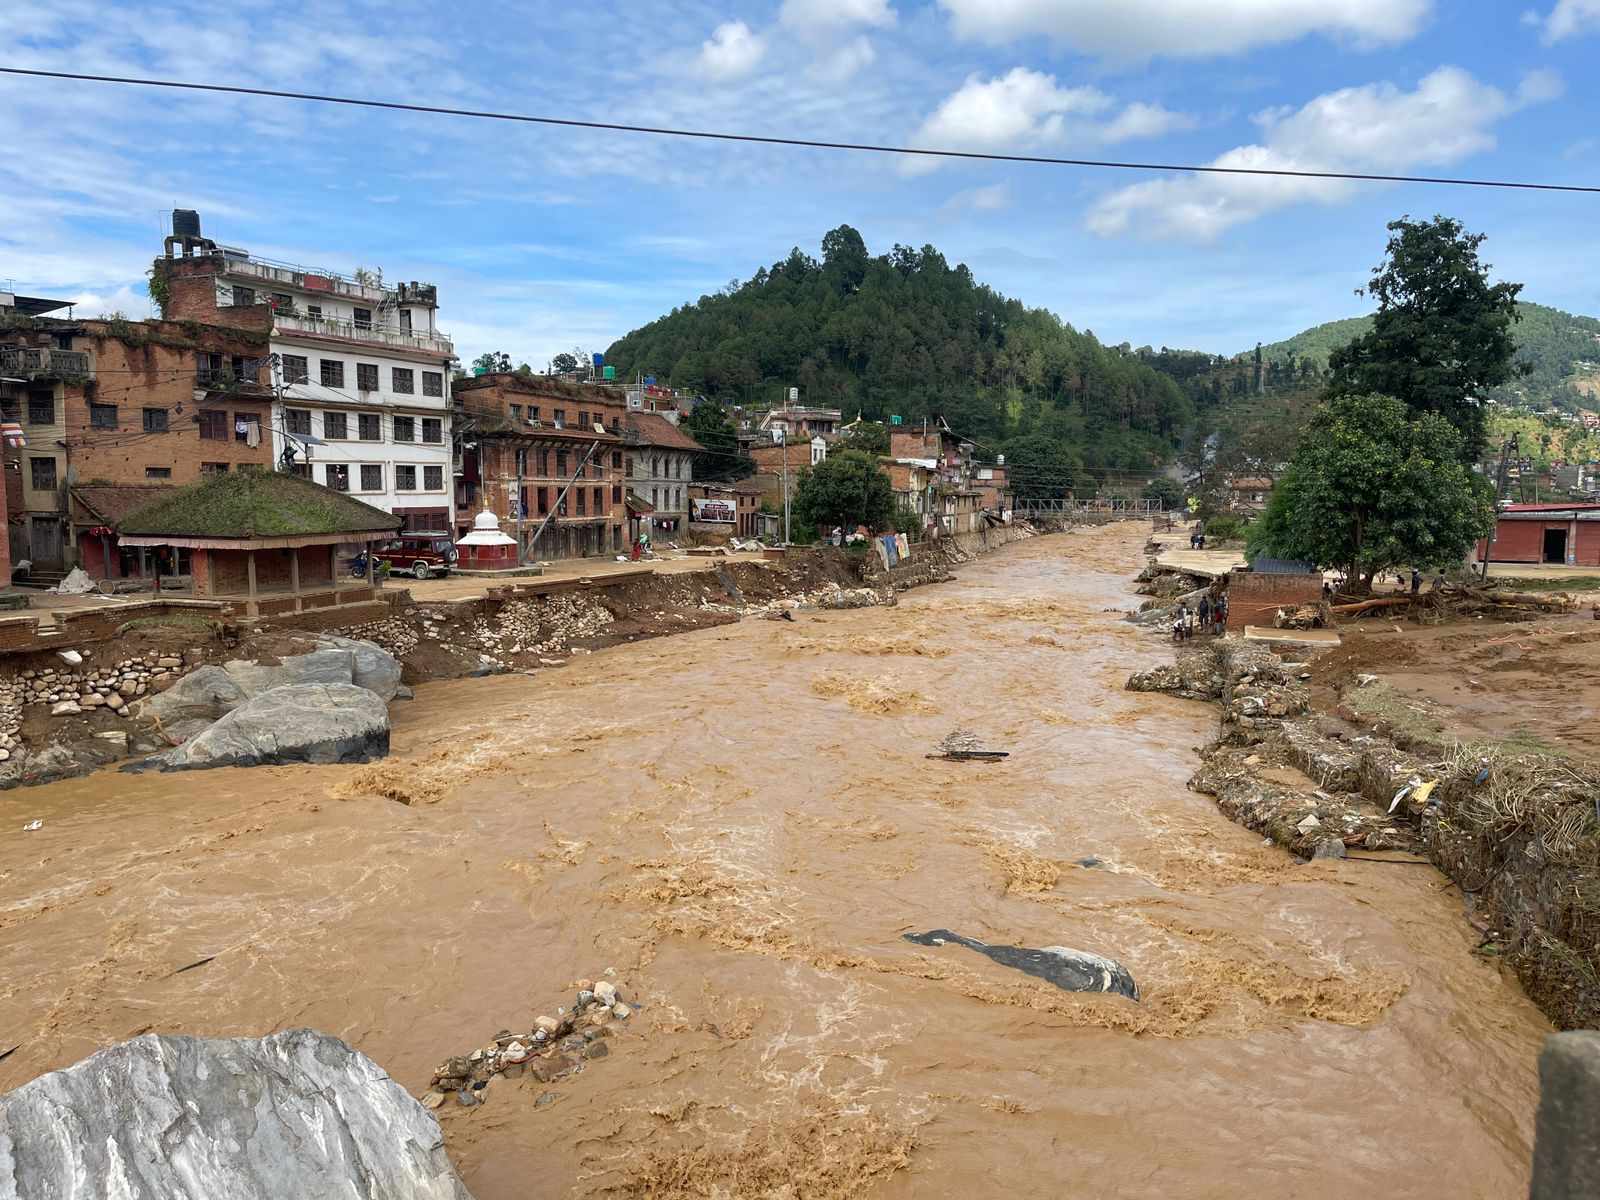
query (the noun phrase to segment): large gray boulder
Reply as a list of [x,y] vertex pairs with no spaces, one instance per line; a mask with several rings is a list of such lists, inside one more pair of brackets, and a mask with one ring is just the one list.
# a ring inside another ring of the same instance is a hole
[[275,688],[249,700],[182,744],[127,768],[175,770],[298,762],[327,763],[368,761],[388,754],[390,728],[386,703],[372,691],[347,683],[293,685]]
[[353,659],[352,683],[377,694],[386,702],[393,700],[401,687],[402,665],[392,654],[374,642],[331,635],[320,635],[317,642],[320,646],[350,651]]
[[258,1039],[215,1039],[146,1035],[99,1052],[71,1067],[46,1074],[0,1097],[0,1200],[378,1200],[472,1200],[445,1153],[440,1128],[431,1115],[373,1062],[335,1037],[299,1028]]
[[242,688],[222,667],[207,665],[198,668],[181,678],[168,689],[140,702],[136,715],[155,721],[164,726],[194,719],[213,720],[234,708],[247,698]]
[[224,664],[224,670],[243,692],[246,697],[255,697],[276,688],[312,684],[350,684],[354,682],[355,658],[347,648],[325,647],[306,654],[282,657],[276,664],[245,660],[234,660]]

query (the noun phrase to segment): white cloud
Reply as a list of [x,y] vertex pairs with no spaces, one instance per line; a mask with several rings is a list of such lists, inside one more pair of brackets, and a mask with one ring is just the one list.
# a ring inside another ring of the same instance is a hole
[[765,40],[742,21],[730,21],[718,26],[702,45],[698,58],[699,69],[713,79],[728,80],[743,77],[755,69],[767,51]]
[[889,27],[895,24],[898,15],[886,0],[784,0],[779,17],[780,23],[791,28],[810,31],[832,30],[852,26]]
[[[1156,105],[1137,102],[1112,115],[1118,104],[1112,97],[1092,86],[1062,87],[1052,76],[1018,66],[1003,76],[985,80],[973,74],[925,120],[911,141],[919,147],[1001,153],[1021,153],[1068,144],[1102,145],[1135,138],[1154,136],[1188,123],[1188,119]],[[936,169],[936,159],[908,159],[902,170],[914,174]]]
[[859,36],[831,51],[821,53],[813,65],[813,72],[822,80],[829,83],[842,83],[873,63],[877,56],[871,41],[864,36]]
[[1600,31],[1600,0],[1559,0],[1547,16],[1541,17],[1535,11],[1525,14],[1525,21],[1541,29],[1543,43],[1550,45],[1567,38]]
[[999,183],[961,191],[950,197],[942,207],[949,212],[997,212],[1010,208],[1012,201],[1010,184]]
[[[1524,106],[1549,97],[1556,81],[1544,75],[1524,82],[1515,99],[1454,66],[1436,69],[1408,93],[1387,82],[1347,88],[1319,96],[1296,111],[1273,109],[1256,117],[1264,132],[1262,143],[1236,147],[1212,161],[1216,167],[1310,171],[1344,171],[1397,174],[1454,163],[1495,146],[1494,124]],[[1088,222],[1092,231],[1107,236],[1138,232],[1152,236],[1212,240],[1231,227],[1299,202],[1335,203],[1350,195],[1354,185],[1348,181],[1287,177],[1196,175],[1141,183],[1109,193],[1092,208]]]
[[[1241,54],[1257,47],[1288,42],[1312,34],[1349,39],[1363,45],[1397,43],[1416,35],[1431,12],[1432,0],[937,0],[949,14],[959,37],[996,44],[1043,36],[1083,52],[1118,59],[1140,59],[1152,56],[1195,57]],[[1560,0],[1591,5],[1596,0]]]

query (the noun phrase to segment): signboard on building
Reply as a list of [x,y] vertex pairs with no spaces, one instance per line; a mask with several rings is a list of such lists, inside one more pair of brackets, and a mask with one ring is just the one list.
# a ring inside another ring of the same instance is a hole
[[737,520],[737,506],[734,500],[715,498],[691,498],[691,521],[700,523],[736,524]]

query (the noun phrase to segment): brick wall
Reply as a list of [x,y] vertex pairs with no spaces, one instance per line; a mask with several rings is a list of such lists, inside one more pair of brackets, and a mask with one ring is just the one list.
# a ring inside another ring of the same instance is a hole
[[[152,338],[176,342],[125,340],[106,322],[85,322],[91,336],[75,339],[75,346],[93,349],[98,377],[92,387],[67,390],[63,400],[63,435],[68,444],[67,455],[78,482],[187,484],[200,479],[202,463],[226,463],[231,470],[247,465],[269,468],[273,465],[270,427],[271,397],[264,387],[254,396],[241,390],[195,398],[201,353],[221,355],[226,366],[236,359],[264,358],[267,345],[218,328],[181,327],[172,322],[140,323],[132,328]],[[200,412],[221,412],[223,437],[201,437]],[[254,421],[261,433],[254,448],[238,437],[235,426],[238,419]]]
[[1315,604],[1321,600],[1323,580],[1322,575],[1276,574],[1257,574],[1247,571],[1233,571],[1228,578],[1228,630],[1240,631],[1247,625],[1270,626],[1276,609],[1282,607]]

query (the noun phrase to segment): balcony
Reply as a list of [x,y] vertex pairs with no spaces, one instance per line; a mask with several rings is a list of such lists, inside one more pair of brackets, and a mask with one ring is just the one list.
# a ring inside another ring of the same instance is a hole
[[91,356],[87,352],[66,350],[44,347],[16,347],[0,349],[0,375],[28,380],[84,380],[93,378],[93,364]]
[[260,387],[259,370],[249,365],[236,370],[233,366],[212,366],[202,365],[196,368],[196,388],[217,391],[242,391],[265,390]]
[[279,311],[274,317],[275,333],[283,337],[299,334],[340,338],[443,357],[453,356],[453,342],[444,335],[408,332],[392,327],[326,318],[314,318],[301,314],[290,314]]

